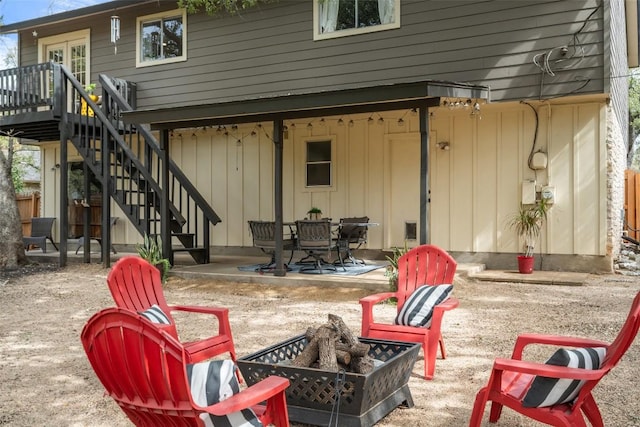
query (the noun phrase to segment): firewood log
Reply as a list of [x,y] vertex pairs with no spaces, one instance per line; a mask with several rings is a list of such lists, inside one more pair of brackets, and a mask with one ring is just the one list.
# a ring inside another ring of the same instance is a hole
[[335,326],[339,334],[343,341],[352,346],[359,343],[357,337],[353,335],[352,331],[347,327],[342,318],[338,316],[333,314],[328,315],[329,322]]
[[347,351],[337,350],[336,348],[336,358],[338,362],[342,365],[349,365],[351,361],[352,357],[350,353]]
[[329,327],[322,326],[318,329],[314,339],[317,339],[318,345],[318,351],[319,355],[318,358],[320,369],[326,370],[332,372],[337,372],[339,369],[337,359],[335,344],[335,332]]
[[364,357],[356,357],[352,358],[350,365],[352,371],[358,373],[362,374],[366,374],[372,371],[374,368],[373,358],[366,356]]
[[292,362],[292,366],[305,367],[310,367],[313,363],[317,361],[319,353],[318,342],[317,338],[315,336],[306,346],[300,353]]

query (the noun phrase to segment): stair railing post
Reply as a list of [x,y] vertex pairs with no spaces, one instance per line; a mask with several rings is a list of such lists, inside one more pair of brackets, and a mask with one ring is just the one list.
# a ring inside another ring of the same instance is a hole
[[[112,152],[114,152],[115,141],[108,131],[104,123],[102,123],[101,130],[102,140],[101,138],[102,166],[102,201],[101,224],[101,258],[104,268],[110,267],[111,241],[111,202],[110,204],[111,189],[114,184],[112,181],[110,164],[112,156]],[[103,103],[101,107],[107,118],[111,118],[109,109],[110,103],[109,95],[103,87],[102,94]]]
[[54,89],[54,93],[58,96],[58,100],[60,107],[60,165],[60,197],[59,230],[60,266],[63,267],[67,265],[67,249],[68,251],[67,239],[69,222],[68,215],[68,143],[71,135],[68,117],[66,80],[59,65],[54,65],[54,77],[53,81]]

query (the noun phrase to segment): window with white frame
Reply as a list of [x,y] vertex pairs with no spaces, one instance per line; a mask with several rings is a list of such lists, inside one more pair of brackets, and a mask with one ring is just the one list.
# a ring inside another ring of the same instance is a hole
[[400,0],[314,0],[314,39],[317,40],[392,29],[400,27]]
[[306,187],[326,187],[332,185],[332,140],[320,140],[318,141],[306,141]]
[[182,9],[137,18],[137,41],[136,45],[137,55],[136,66],[140,67],[144,66],[183,61],[186,60],[186,11]]

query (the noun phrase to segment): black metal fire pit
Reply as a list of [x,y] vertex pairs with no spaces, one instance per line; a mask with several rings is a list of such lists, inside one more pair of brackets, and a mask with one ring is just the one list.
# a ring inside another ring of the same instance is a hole
[[[307,346],[307,340],[303,334],[260,351],[238,359],[237,363],[242,374],[248,385],[252,385],[270,375],[275,375],[288,378],[292,384],[286,391],[289,416],[291,421],[321,426],[336,425],[336,417],[340,427],[371,426],[381,419],[398,406],[404,404],[408,407],[413,407],[413,401],[408,385],[408,381],[419,352],[420,345],[406,342],[361,338],[360,341],[370,345],[369,355],[376,360],[376,367],[369,374],[344,373],[344,378],[339,378],[338,374],[319,369],[291,366],[290,362]],[[337,390],[336,384],[342,384]]]

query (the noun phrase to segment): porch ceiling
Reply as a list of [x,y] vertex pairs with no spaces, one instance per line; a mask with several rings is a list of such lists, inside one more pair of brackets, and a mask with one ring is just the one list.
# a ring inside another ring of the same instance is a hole
[[468,98],[489,100],[489,87],[461,83],[440,81],[421,81],[416,82],[311,93],[282,95],[266,98],[256,98],[207,104],[131,111],[122,113],[125,122],[150,124],[153,129],[171,129],[228,124],[233,124],[315,117],[322,115],[336,115],[435,106],[439,104],[440,97]]

